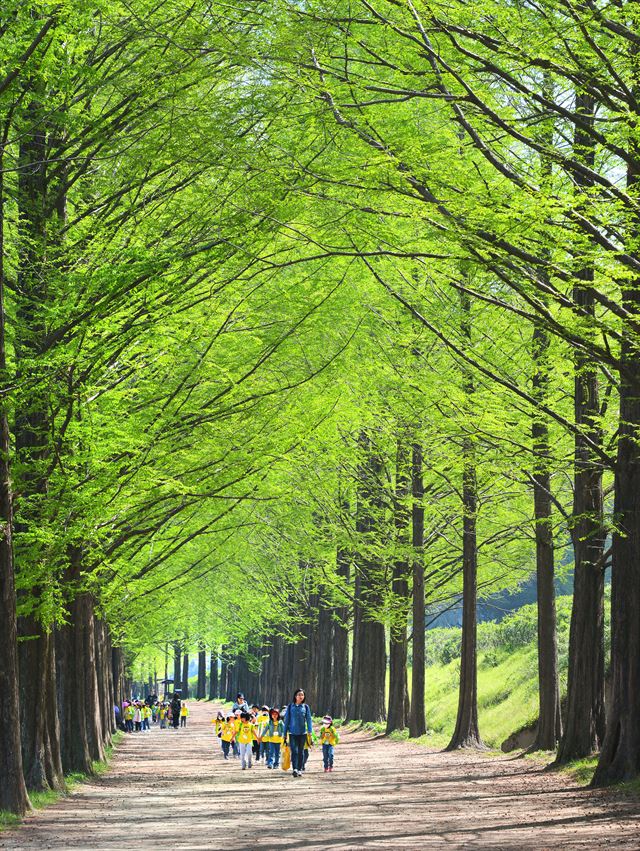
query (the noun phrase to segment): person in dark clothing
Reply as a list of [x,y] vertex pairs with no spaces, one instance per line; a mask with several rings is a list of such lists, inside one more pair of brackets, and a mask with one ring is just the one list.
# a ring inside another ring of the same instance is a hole
[[180,722],[181,701],[177,694],[174,694],[171,704],[172,725],[174,729],[178,729]]
[[305,691],[299,688],[294,694],[292,702],[287,707],[284,720],[284,740],[286,745],[288,739],[291,750],[291,762],[294,777],[300,777],[304,771],[305,764],[304,751],[307,741],[307,734],[312,735],[312,721],[311,710],[305,702]]

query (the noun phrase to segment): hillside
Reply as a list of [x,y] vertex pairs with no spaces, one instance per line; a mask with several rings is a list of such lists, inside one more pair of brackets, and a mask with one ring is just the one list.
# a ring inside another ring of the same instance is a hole
[[[506,616],[499,622],[483,622],[478,629],[478,702],[480,729],[486,745],[497,748],[514,731],[536,719],[538,706],[537,682],[536,605],[529,604]],[[426,699],[428,728],[435,741],[446,744],[455,724],[458,696],[460,629],[456,627],[430,629],[427,635],[428,666],[426,676]],[[571,607],[571,596],[562,596],[557,599],[559,663],[562,693],[566,682],[568,635]]]

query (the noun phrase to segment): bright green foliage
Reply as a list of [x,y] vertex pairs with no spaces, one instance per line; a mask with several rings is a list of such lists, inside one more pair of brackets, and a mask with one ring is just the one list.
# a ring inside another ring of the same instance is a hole
[[[378,608],[369,614],[391,624],[401,604],[391,591],[390,565],[410,553],[394,534],[395,451],[399,433],[425,447],[426,598],[432,606],[457,604],[460,592],[462,444],[471,436],[478,462],[479,593],[517,587],[534,570],[531,477],[537,463],[532,451],[532,321],[542,315],[551,330],[548,397],[541,416],[549,425],[557,539],[564,542],[570,505],[572,348],[577,338],[590,352],[606,352],[601,383],[616,394],[607,364],[614,359],[622,316],[608,306],[626,275],[619,255],[572,224],[576,190],[560,158],[569,133],[567,119],[536,111],[546,65],[556,54],[565,14],[552,3],[516,14],[508,4],[337,4],[280,2],[248,8],[137,2],[30,4],[4,10],[16,23],[2,57],[2,68],[13,69],[44,24],[50,29],[3,94],[6,274],[10,289],[10,400],[14,424],[25,410],[42,419],[36,445],[16,454],[19,607],[49,624],[64,621],[69,600],[83,586],[92,589],[113,631],[140,665],[162,666],[167,641],[241,650],[306,615],[310,596],[320,585],[339,603],[348,603],[354,590],[336,573],[336,550],[357,551],[380,566]],[[374,536],[362,540],[355,531],[358,471],[364,462],[357,437],[369,432],[384,463]],[[25,162],[20,140],[44,132],[47,168],[43,219],[29,218],[18,177]],[[573,256],[593,261],[601,298],[594,321],[582,316],[570,304]],[[582,199],[600,228],[622,226],[627,212],[610,179],[605,190],[585,188]],[[596,153],[599,173],[619,168],[614,149],[626,130],[607,115],[602,131],[611,142]],[[497,48],[504,75],[520,73],[525,50],[532,69],[500,91],[486,65]],[[461,78],[444,67],[455,58],[469,68],[488,116]],[[460,291],[471,293],[470,340],[464,335]],[[31,302],[22,291],[25,274],[46,283]],[[605,441],[615,433],[615,404],[601,416]],[[550,84],[559,103],[566,71],[552,68]],[[440,32],[440,65],[434,67],[429,33]],[[477,136],[474,144],[460,119],[460,108]],[[522,136],[495,129],[522,123]],[[539,291],[548,276],[548,303]]]

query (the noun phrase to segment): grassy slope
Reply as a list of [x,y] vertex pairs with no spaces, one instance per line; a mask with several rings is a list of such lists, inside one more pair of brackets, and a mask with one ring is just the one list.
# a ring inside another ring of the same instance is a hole
[[[537,654],[535,646],[528,646],[509,653],[502,652],[478,653],[478,694],[480,730],[485,743],[492,748],[499,748],[501,744],[511,733],[535,719],[538,707],[537,684]],[[454,661],[446,665],[431,665],[426,672],[426,702],[428,727],[439,741],[452,735],[456,717],[458,696],[459,662]]]

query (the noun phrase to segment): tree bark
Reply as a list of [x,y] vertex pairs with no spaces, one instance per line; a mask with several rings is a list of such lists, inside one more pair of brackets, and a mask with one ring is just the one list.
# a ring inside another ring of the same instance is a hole
[[231,657],[227,657],[224,664],[226,669],[226,685],[225,698],[227,701],[235,699],[235,695],[237,692],[235,670],[235,660]]
[[24,778],[28,789],[38,791],[64,788],[64,779],[59,758],[59,743],[54,740],[59,731],[55,693],[55,669],[53,636],[31,617],[19,619],[19,629],[24,638],[19,647],[21,734]]
[[[447,750],[469,747],[484,747],[479,732],[477,702],[477,534],[476,530],[477,514],[477,489],[475,448],[473,436],[467,432],[464,436],[462,449],[463,461],[462,503],[463,517],[462,563],[463,569],[462,624],[459,701],[455,730]],[[470,298],[465,294],[461,294],[462,318],[462,331],[467,340],[471,342]],[[470,419],[473,412],[473,377],[466,371],[462,377]]]
[[[604,620],[604,552],[606,536],[604,521],[604,498],[602,482],[602,463],[592,447],[602,445],[602,432],[599,426],[600,402],[597,367],[578,349],[574,357],[574,417],[580,432],[576,433],[574,447],[574,493],[572,538],[574,553],[574,588],[569,640],[566,723],[556,760],[557,764],[585,757],[598,750],[605,735]],[[579,283],[574,286],[573,299],[587,316],[595,317],[595,303],[593,291],[594,266],[581,264],[575,275]],[[576,128],[575,145],[582,159],[591,168],[594,164],[594,149],[589,135]],[[590,97],[577,95],[577,108],[584,120],[592,124],[594,119],[594,104]],[[579,174],[576,183],[587,188],[592,184]]]
[[219,697],[225,700],[227,699],[228,687],[228,647],[222,644],[221,649],[219,691]]
[[122,652],[119,647],[112,647],[112,672],[113,694],[113,702],[121,707],[125,696],[124,671]]
[[22,816],[30,807],[24,780],[20,736],[20,724],[15,573],[13,555],[13,498],[11,478],[11,441],[6,403],[9,382],[6,357],[6,330],[4,260],[5,256],[4,235],[5,230],[4,219],[4,153],[9,127],[7,123],[3,129],[0,151],[0,376],[2,392],[0,396],[0,650],[0,692],[3,702],[3,722],[0,729],[0,808]]
[[[549,436],[547,421],[541,416],[535,414],[532,426],[532,435],[534,458],[533,488],[535,528],[538,635],[537,639],[539,710],[536,738],[530,750],[554,750],[562,733],[559,686],[554,565]],[[533,330],[533,359],[535,367],[533,379],[533,394],[542,401],[548,398],[548,358],[549,334],[539,322]]]
[[[329,703],[331,716],[338,718],[345,718],[347,713],[347,704],[349,692],[349,656],[348,629],[349,607],[345,605],[336,608],[334,613],[332,649],[332,668],[330,698]],[[350,574],[351,560],[348,553],[342,549],[337,549],[337,573],[348,585]]]
[[[76,771],[89,774],[93,772],[93,760],[104,759],[103,743],[100,732],[100,711],[96,670],[93,601],[90,594],[80,590],[75,596],[70,606],[69,623],[61,628],[57,634],[58,644],[59,703],[62,707],[62,762],[65,773]],[[79,562],[73,566],[74,575],[79,575]]]
[[356,527],[361,551],[355,559],[356,567],[354,602],[352,666],[351,690],[347,716],[349,720],[381,722],[385,720],[386,645],[384,625],[376,618],[381,602],[381,568],[371,553],[380,518],[382,490],[381,482],[382,460],[373,447],[370,437],[362,432],[359,441],[363,457],[358,476],[359,491]]
[[[620,354],[620,409],[617,454],[614,475],[614,512],[616,523],[612,539],[611,652],[612,681],[610,706],[607,713],[606,733],[597,768],[592,783],[596,786],[634,779],[640,772],[640,458],[640,354],[638,346],[638,336],[640,329],[640,279],[636,277],[622,287],[622,303],[628,317],[622,328],[623,337]],[[636,192],[640,183],[640,144],[632,141],[633,162],[628,168],[627,183],[632,192]],[[634,96],[640,95],[640,51],[635,45],[631,50],[634,67]],[[640,221],[635,221],[630,229],[630,247],[637,261],[640,236]]]
[[210,652],[210,664],[209,687],[209,700],[213,701],[217,699],[219,694],[218,677],[218,659],[216,650],[212,649]]
[[409,565],[408,557],[410,512],[408,501],[411,490],[409,450],[404,438],[400,436],[397,441],[396,464],[396,486],[394,512],[394,517],[396,536],[396,545],[400,552],[393,565],[392,588],[394,609],[390,626],[389,687],[386,734],[396,729],[401,730],[407,726],[408,718],[407,653],[407,625],[409,594],[409,585],[408,581]]
[[198,674],[196,698],[199,700],[204,700],[206,696],[206,649],[200,649],[198,655]]
[[412,650],[412,675],[409,726],[409,737],[418,737],[426,734],[425,700],[425,594],[424,571],[424,510],[423,501],[424,493],[422,468],[423,464],[422,446],[415,442],[412,447],[412,544],[414,551],[413,563],[412,616],[413,627]]
[[[43,314],[47,299],[45,258],[46,254],[47,153],[46,134],[39,104],[34,99],[26,109],[27,129],[20,142],[18,187],[19,251],[15,348],[18,376],[33,370],[33,360],[40,356],[46,331]],[[55,670],[48,655],[53,652],[53,644],[47,632],[47,625],[40,623],[37,601],[41,591],[40,584],[49,580],[34,571],[33,586],[23,592],[31,597],[33,614],[19,619],[17,632],[25,639],[21,644],[19,656],[21,691],[21,728],[23,764],[27,786],[35,790],[50,789],[49,777],[54,788],[61,788],[64,778],[55,776],[56,768],[49,758],[48,739],[59,729],[55,721],[49,726],[43,709],[48,705],[57,713],[55,702],[49,701],[46,690],[56,685],[46,673]],[[47,493],[47,482],[41,468],[49,450],[49,401],[41,386],[37,385],[18,408],[15,417],[15,445],[22,472],[20,485],[22,522],[16,532],[29,532],[42,525],[42,505]],[[39,561],[39,555],[26,548],[21,557],[29,559],[34,567]]]
[[174,678],[173,688],[174,692],[181,689],[181,647],[180,642],[174,641],[173,645],[174,653],[174,669],[173,680]]
[[314,707],[317,715],[331,713],[333,644],[333,608],[328,603],[324,595],[324,589],[320,589],[317,633],[316,680],[316,691]]
[[[598,765],[593,780],[595,786],[634,779],[640,772],[640,629],[640,572],[637,567],[640,563],[640,361],[636,341],[627,336],[622,347],[620,401],[620,427],[616,462],[614,512],[617,522],[612,543],[612,675],[611,702],[608,712],[606,733]],[[636,281],[635,291],[627,290],[624,305],[640,323],[640,281]]]
[[97,674],[94,601],[92,596],[87,592],[82,592],[79,597],[81,620],[74,623],[75,629],[80,632],[79,640],[84,641],[84,654],[85,666],[84,673],[86,681],[86,720],[89,746],[92,760],[103,761],[105,757],[100,725],[100,704]]
[[82,624],[84,602],[79,593],[70,605],[69,621],[56,632],[56,649],[58,692],[58,704],[60,708],[61,746],[62,765],[65,773],[76,772],[91,774],[93,770],[88,731],[87,709],[88,705],[85,645]]
[[189,656],[186,651],[183,656],[181,685],[182,691],[182,699],[185,700],[190,697],[189,688]]

